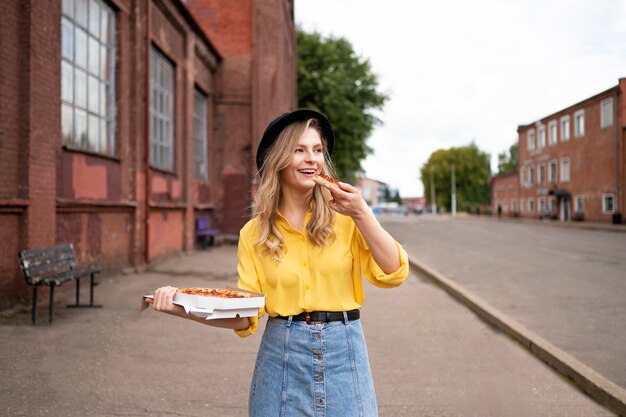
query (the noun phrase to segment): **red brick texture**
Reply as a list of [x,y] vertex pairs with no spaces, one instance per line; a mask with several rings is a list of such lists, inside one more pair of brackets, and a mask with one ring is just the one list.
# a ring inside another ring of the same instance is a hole
[[[0,2],[0,52],[4,59],[0,69],[0,166],[0,309],[30,295],[23,283],[16,256],[19,250],[63,242],[73,242],[81,262],[97,262],[110,272],[195,248],[194,219],[200,213],[208,213],[227,233],[237,233],[249,216],[255,146],[265,125],[275,114],[295,107],[295,31],[292,0],[250,1],[209,1],[153,0],[147,1],[107,0],[116,15],[115,126],[116,154],[108,157],[61,146],[60,98],[61,94],[61,0],[8,0]],[[174,66],[174,169],[170,172],[147,168],[148,98],[148,49],[157,48]],[[193,178],[193,92],[196,87],[207,96],[208,179]]]

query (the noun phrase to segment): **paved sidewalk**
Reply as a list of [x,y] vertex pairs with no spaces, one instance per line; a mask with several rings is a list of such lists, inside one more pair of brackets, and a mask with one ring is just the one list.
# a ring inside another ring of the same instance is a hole
[[[27,308],[13,317],[1,318],[0,335],[0,416],[205,416],[234,417],[247,416],[247,394],[260,334],[241,340],[231,331],[214,328],[149,311],[139,314],[140,296],[164,284],[183,286],[232,286],[236,281],[236,248],[231,245],[174,257],[142,273],[104,277],[96,290],[96,301],[105,305],[101,310],[56,308],[55,322],[50,326],[42,319],[37,326],[30,326]],[[483,322],[439,288],[413,274],[401,287],[386,291],[367,285],[363,319],[378,396],[381,417],[425,416],[536,417],[589,417],[614,415],[598,405],[508,337]],[[70,302],[74,290],[68,284],[61,293]]]

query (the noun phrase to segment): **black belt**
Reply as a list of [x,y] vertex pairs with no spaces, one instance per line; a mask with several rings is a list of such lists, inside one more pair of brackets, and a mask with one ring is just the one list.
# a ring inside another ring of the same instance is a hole
[[[335,312],[317,311],[312,312],[304,312],[297,315],[291,316],[293,321],[304,321],[308,323],[315,322],[321,322],[344,321],[344,312]],[[356,310],[347,311],[347,316],[350,321],[360,319],[360,309],[354,309]],[[276,318],[284,320],[288,320],[290,316],[276,316]]]

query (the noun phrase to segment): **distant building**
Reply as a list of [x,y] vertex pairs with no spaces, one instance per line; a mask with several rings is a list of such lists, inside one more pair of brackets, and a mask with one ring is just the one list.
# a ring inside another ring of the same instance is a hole
[[402,200],[403,205],[406,207],[408,213],[421,213],[426,212],[427,208],[427,202],[425,197],[403,197]]
[[518,174],[517,172],[511,172],[494,176],[491,181],[491,188],[493,208],[493,213],[497,214],[498,213],[509,216],[519,216],[519,212],[518,197],[519,193]]
[[17,253],[22,249],[48,246],[63,242],[73,243],[82,262],[99,262],[108,271],[142,265],[158,258],[194,248],[196,216],[209,214],[215,226],[227,233],[236,233],[249,216],[256,146],[267,123],[275,116],[296,107],[296,39],[292,0],[144,0],[65,0],[35,1],[5,0],[0,3],[3,19],[0,28],[0,79],[2,91],[0,103],[0,308],[29,295],[18,268]]
[[388,187],[386,183],[374,179],[366,178],[357,178],[356,186],[360,191],[363,198],[367,203],[371,207],[376,206],[382,203],[386,202],[385,196],[388,191]]
[[503,213],[516,213],[523,217],[549,217],[564,221],[575,220],[621,223],[623,208],[626,203],[625,178],[626,142],[626,79],[622,78],[616,86],[532,123],[518,127],[519,141],[519,166],[516,182],[508,175],[494,178],[492,182],[492,208],[495,213],[499,204]]

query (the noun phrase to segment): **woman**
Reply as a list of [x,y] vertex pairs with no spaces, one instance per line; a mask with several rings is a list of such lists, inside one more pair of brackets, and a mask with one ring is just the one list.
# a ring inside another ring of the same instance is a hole
[[334,146],[333,128],[325,116],[313,110],[299,110],[281,115],[269,124],[257,150],[258,187],[255,199],[255,216],[241,229],[238,251],[239,288],[266,294],[266,305],[258,317],[207,321],[190,316],[170,301],[177,289],[167,286],[156,291],[153,307],[158,310],[217,326],[232,328],[243,338],[257,331],[259,318],[267,312],[269,317],[258,354],[250,391],[249,412],[251,416],[312,416],[320,415],[341,417],[377,415],[376,399],[359,314],[363,299],[362,276],[378,287],[393,287],[401,284],[408,274],[408,262],[406,252],[380,225],[354,186],[342,183],[338,187],[317,185],[312,178],[317,174],[334,175],[330,159]]

